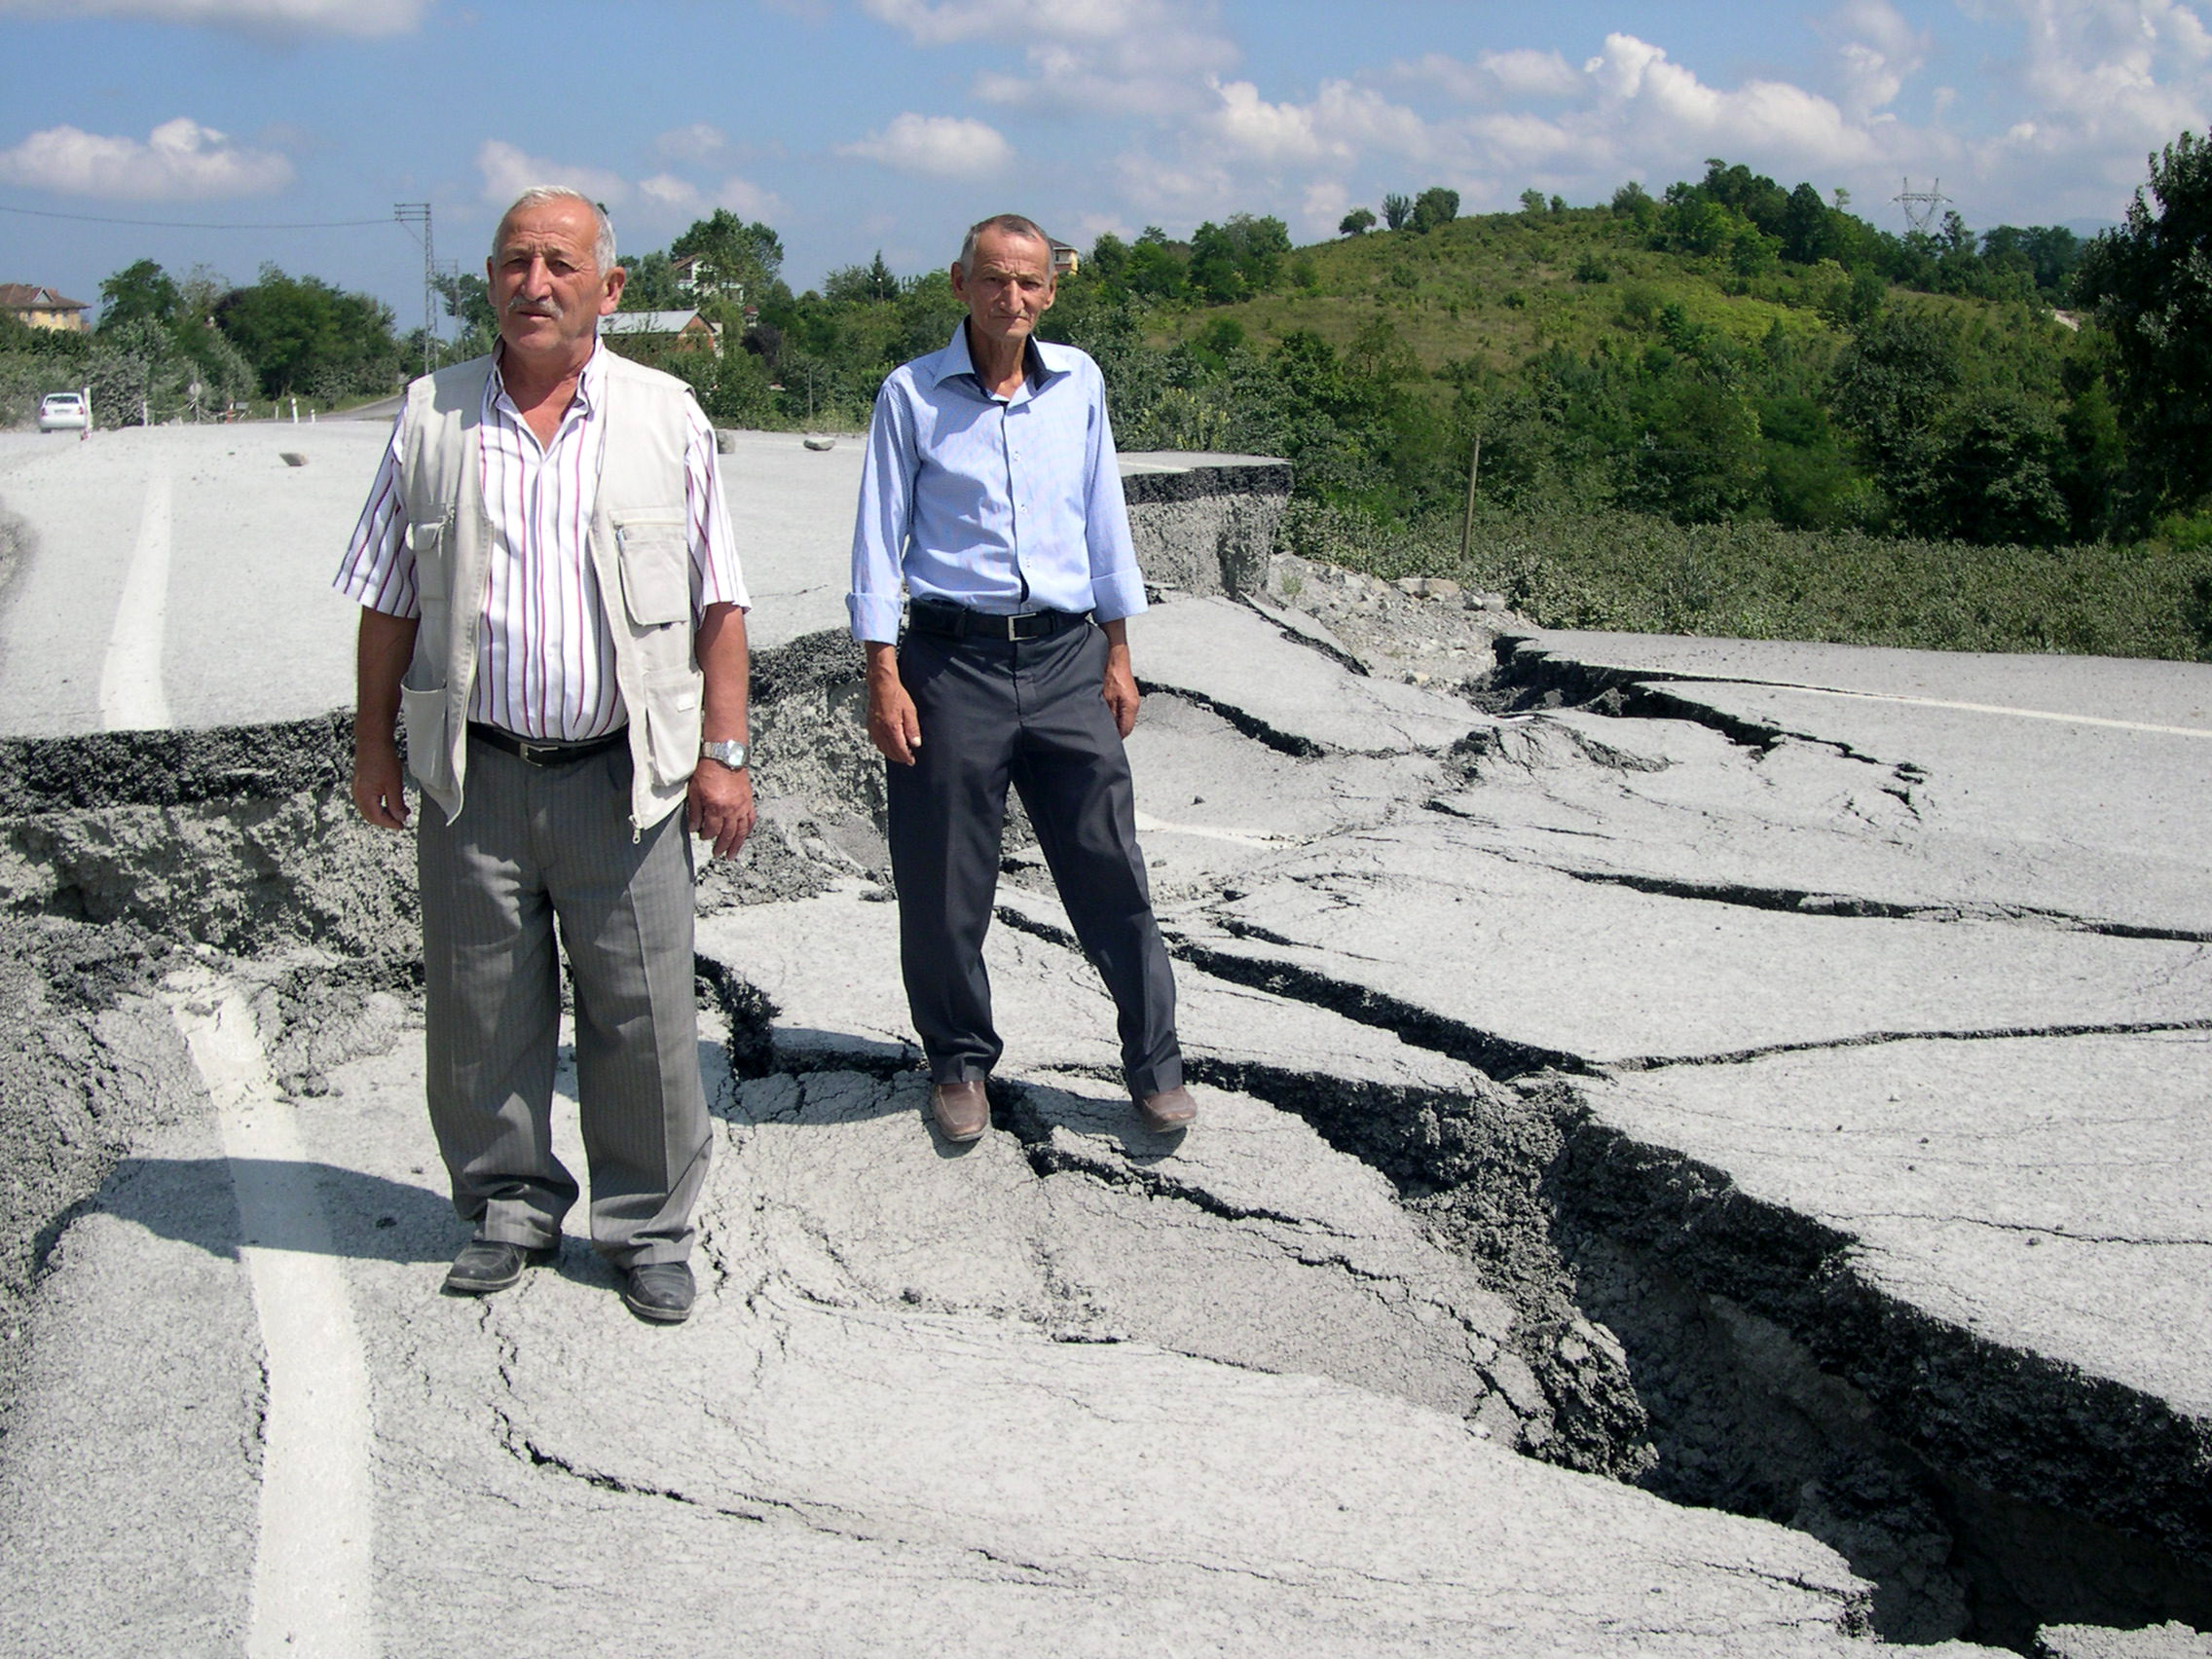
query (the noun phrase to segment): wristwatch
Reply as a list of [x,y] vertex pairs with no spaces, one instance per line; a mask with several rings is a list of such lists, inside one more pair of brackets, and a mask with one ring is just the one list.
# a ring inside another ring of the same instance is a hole
[[743,741],[702,741],[699,751],[701,757],[714,759],[731,770],[743,769],[748,765],[749,744]]

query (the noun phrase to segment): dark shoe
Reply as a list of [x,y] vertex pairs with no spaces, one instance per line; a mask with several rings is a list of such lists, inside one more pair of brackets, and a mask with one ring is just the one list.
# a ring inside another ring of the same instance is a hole
[[989,1107],[984,1084],[979,1079],[960,1082],[935,1084],[932,1090],[932,1108],[938,1126],[946,1139],[958,1143],[971,1142],[980,1137],[989,1124]]
[[526,1267],[544,1265],[554,1259],[554,1247],[531,1248],[503,1241],[475,1239],[462,1247],[454,1261],[442,1287],[447,1293],[477,1296],[507,1289],[517,1283]]
[[658,1323],[681,1323],[690,1315],[695,1295],[694,1277],[686,1262],[644,1264],[628,1271],[622,1298],[626,1306],[637,1317]]
[[1198,1110],[1195,1100],[1186,1088],[1179,1086],[1172,1088],[1141,1097],[1136,1102],[1138,1115],[1145,1127],[1156,1134],[1175,1134],[1187,1129],[1196,1122]]

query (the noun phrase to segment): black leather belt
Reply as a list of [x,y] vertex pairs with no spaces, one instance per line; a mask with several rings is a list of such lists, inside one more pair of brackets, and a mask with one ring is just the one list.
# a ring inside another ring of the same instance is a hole
[[626,726],[597,738],[575,741],[558,741],[527,739],[491,724],[472,720],[466,724],[470,736],[535,766],[549,767],[575,761],[605,753],[628,741]]
[[942,602],[916,599],[909,607],[908,625],[914,630],[954,639],[977,638],[997,641],[1019,642],[1045,639],[1088,622],[1089,612],[1069,612],[1048,609],[1009,614],[988,613]]

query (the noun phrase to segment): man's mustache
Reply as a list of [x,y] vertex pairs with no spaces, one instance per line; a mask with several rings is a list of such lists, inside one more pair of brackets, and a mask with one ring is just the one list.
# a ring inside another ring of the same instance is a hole
[[557,319],[562,315],[562,311],[556,302],[532,302],[518,295],[508,301],[507,310],[512,313]]

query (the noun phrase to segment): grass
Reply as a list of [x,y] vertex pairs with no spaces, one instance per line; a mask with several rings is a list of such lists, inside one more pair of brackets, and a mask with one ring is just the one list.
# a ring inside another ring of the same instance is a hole
[[[1377,316],[1386,317],[1427,373],[1468,359],[1505,373],[1553,343],[1582,353],[1621,332],[1623,307],[1679,306],[1691,320],[1748,344],[1762,340],[1778,322],[1788,336],[1825,338],[1836,332],[1820,311],[1841,273],[1781,269],[1745,283],[1730,277],[1721,263],[1650,250],[1645,231],[1604,209],[1571,209],[1556,215],[1493,214],[1456,220],[1425,234],[1378,231],[1299,250],[1291,264],[1309,266],[1313,281],[1232,305],[1161,308],[1151,316],[1147,334],[1155,346],[1192,337],[1225,317],[1238,322],[1257,347],[1268,350],[1296,328],[1309,330],[1341,349]],[[1577,276],[1603,270],[1603,281]]]
[[1471,588],[1499,594],[1539,626],[1824,642],[1905,648],[2212,660],[2212,549],[2177,547],[2163,540],[2044,548],[1886,539],[1860,535],[1792,532],[1759,520],[1689,527],[1628,512],[1478,517],[1470,552],[1460,558],[1458,521],[1440,519],[1387,540],[1359,517],[1300,502],[1284,525],[1285,546],[1386,578],[1412,574],[1448,575]]

